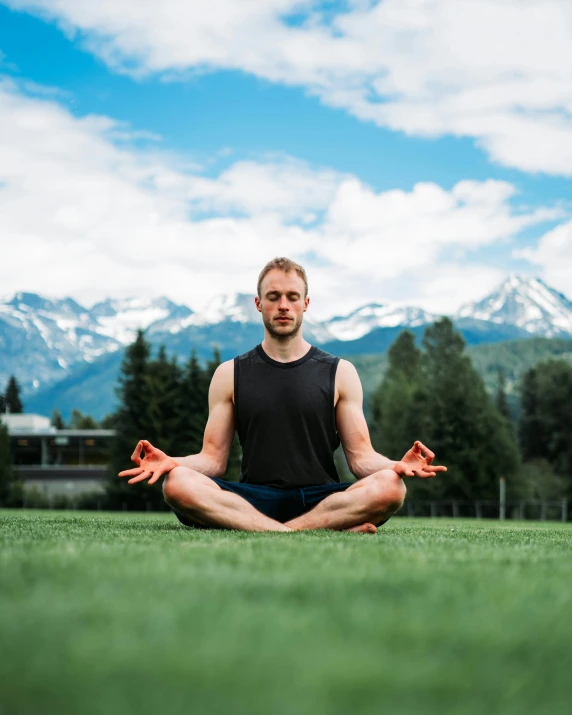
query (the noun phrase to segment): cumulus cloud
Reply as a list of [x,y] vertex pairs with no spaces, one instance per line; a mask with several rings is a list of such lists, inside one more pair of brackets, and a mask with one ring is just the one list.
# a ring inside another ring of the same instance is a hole
[[552,286],[569,297],[572,277],[572,220],[560,224],[542,236],[535,247],[522,250],[515,250],[515,257],[526,259],[536,266],[540,275]]
[[173,156],[135,148],[125,141],[128,128],[121,124],[122,142],[117,142],[118,124],[108,117],[94,116],[76,118],[51,98],[30,95],[11,80],[0,81],[0,283],[3,292],[26,290],[52,295],[72,295],[86,304],[106,296],[163,295],[198,308],[213,294],[235,290],[251,293],[261,266],[274,255],[287,255],[304,263],[310,272],[314,313],[318,318],[349,310],[367,301],[395,300],[441,311],[454,310],[460,303],[479,297],[503,275],[500,270],[478,264],[469,269],[461,266],[472,251],[499,241],[511,241],[525,228],[559,216],[553,209],[518,209],[513,185],[499,181],[460,181],[450,191],[432,183],[419,183],[410,191],[395,190],[376,193],[356,177],[313,167],[288,157],[236,162],[214,177],[191,167],[183,170]]
[[[160,73],[170,76],[190,71],[241,70],[272,81],[301,86],[330,106],[341,108],[364,120],[417,136],[455,135],[474,138],[495,162],[522,170],[572,176],[572,3],[566,0],[384,0],[380,2],[355,0],[341,4],[337,12],[315,0],[162,0],[97,0],[5,0],[9,6],[56,20],[68,35],[80,34],[84,44],[116,70],[135,74]],[[294,13],[299,22],[289,22]]]

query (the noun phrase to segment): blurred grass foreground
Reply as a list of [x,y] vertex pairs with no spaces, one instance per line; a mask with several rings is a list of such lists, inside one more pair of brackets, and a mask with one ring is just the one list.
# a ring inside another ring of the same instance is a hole
[[87,714],[207,713],[231,715],[346,715],[351,713],[566,714],[572,710],[572,528],[567,524],[393,519],[374,536],[329,532],[269,534],[187,530],[168,514],[102,514],[4,511],[0,513],[0,711],[5,715],[28,713]]

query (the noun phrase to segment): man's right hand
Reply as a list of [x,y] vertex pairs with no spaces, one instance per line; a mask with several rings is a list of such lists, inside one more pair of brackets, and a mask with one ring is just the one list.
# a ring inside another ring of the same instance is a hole
[[119,477],[132,477],[128,481],[129,484],[134,484],[149,479],[149,485],[157,482],[162,475],[167,473],[179,465],[174,459],[155,447],[146,440],[140,440],[137,445],[130,459],[138,466],[133,469],[123,471],[118,474]]

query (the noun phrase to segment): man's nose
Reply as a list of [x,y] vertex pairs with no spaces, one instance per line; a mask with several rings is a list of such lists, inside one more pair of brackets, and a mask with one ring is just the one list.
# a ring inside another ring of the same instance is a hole
[[286,297],[284,295],[282,298],[281,296],[278,306],[279,310],[288,310],[289,308],[289,303]]

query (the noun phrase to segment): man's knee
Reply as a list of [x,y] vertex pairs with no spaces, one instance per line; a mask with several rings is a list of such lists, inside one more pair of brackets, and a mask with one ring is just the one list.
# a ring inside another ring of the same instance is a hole
[[193,472],[185,467],[178,466],[171,470],[165,477],[163,483],[163,495],[166,502],[174,509],[184,503],[187,508],[191,507],[196,496],[197,490],[191,488],[193,480]]
[[383,470],[367,478],[371,481],[367,486],[369,497],[369,503],[370,507],[374,513],[383,515],[396,513],[401,507],[405,499],[406,492],[406,488],[401,477],[397,473],[392,470]]

